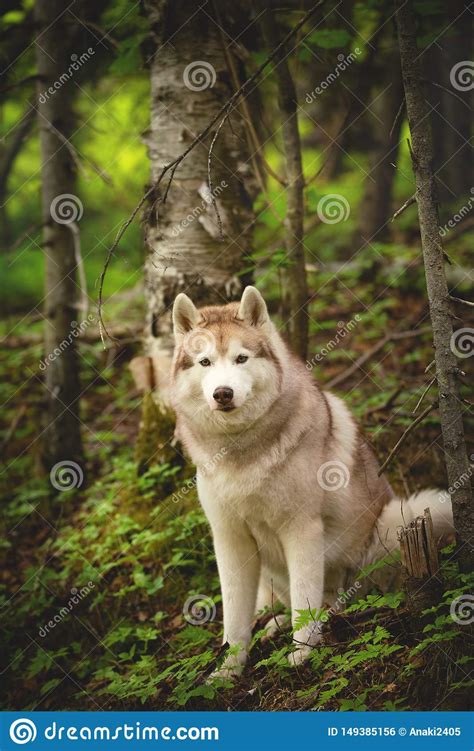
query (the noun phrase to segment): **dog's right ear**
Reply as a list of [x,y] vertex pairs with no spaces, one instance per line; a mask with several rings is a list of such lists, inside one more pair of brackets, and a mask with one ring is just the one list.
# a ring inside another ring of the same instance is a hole
[[247,286],[244,291],[241,300],[238,312],[238,317],[253,326],[258,327],[262,326],[269,321],[269,317],[266,304],[260,292],[254,286]]
[[173,308],[173,319],[174,335],[184,335],[193,329],[196,325],[198,318],[198,313],[197,309],[189,297],[183,293],[179,293],[175,300]]

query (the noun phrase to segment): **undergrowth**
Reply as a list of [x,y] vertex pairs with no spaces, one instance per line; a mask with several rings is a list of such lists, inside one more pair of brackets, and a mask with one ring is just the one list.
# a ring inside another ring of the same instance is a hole
[[[4,347],[1,369],[2,425],[7,433],[20,407],[26,406],[5,449],[6,469],[2,477],[2,626],[5,660],[2,685],[3,709],[150,709],[345,710],[466,709],[472,692],[472,627],[453,620],[450,610],[453,601],[472,590],[472,578],[459,573],[451,547],[441,554],[444,595],[415,628],[399,590],[382,596],[374,585],[362,598],[348,602],[344,610],[327,616],[323,641],[303,667],[290,668],[287,657],[293,648],[290,632],[283,630],[270,640],[264,639],[263,627],[273,614],[263,613],[256,623],[248,668],[237,682],[207,679],[221,659],[222,616],[218,578],[208,526],[197,501],[192,468],[181,459],[158,465],[138,477],[134,453],[141,404],[125,364],[138,347],[123,348],[112,361],[103,354],[99,343],[81,351],[84,394],[82,420],[89,427],[84,435],[89,463],[87,484],[74,491],[53,493],[48,478],[41,474],[38,456],[43,397],[40,375],[41,341],[21,347],[21,336],[36,330],[25,323],[17,328],[18,346]],[[389,293],[378,295],[386,271],[376,271],[364,285],[359,272],[349,269],[336,280],[323,270],[318,275],[311,313],[310,356],[323,351],[340,324],[360,313],[361,321],[316,362],[313,372],[320,383],[326,383],[390,331],[426,326],[426,306],[420,293],[422,268],[411,269],[417,280],[410,294],[393,278]],[[390,345],[340,386],[377,454],[383,458],[412,418],[411,414],[430,378],[424,371],[433,359],[429,333]],[[396,490],[405,494],[430,485],[445,485],[438,419],[434,413],[404,445],[389,471]],[[404,258],[409,268],[414,251],[405,248]],[[267,297],[278,297],[278,288],[272,286]]]

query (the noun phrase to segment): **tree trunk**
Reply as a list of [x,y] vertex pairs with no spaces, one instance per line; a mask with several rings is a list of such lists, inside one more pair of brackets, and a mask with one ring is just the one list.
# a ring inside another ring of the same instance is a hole
[[[148,305],[147,328],[148,353],[152,355],[155,363],[166,362],[172,350],[171,307],[177,292],[186,291],[197,305],[222,304],[239,297],[242,290],[242,273],[248,261],[253,214],[245,182],[249,169],[245,161],[242,123],[236,109],[220,132],[214,145],[212,161],[212,190],[222,222],[222,240],[218,219],[208,191],[208,153],[213,133],[207,141],[196,146],[178,168],[165,203],[151,212],[147,222],[146,239],[150,251],[145,270]],[[218,26],[189,0],[148,0],[146,6],[155,49],[151,65],[151,127],[146,137],[151,165],[152,180],[156,180],[163,166],[181,154],[190,142],[209,122],[233,91]],[[167,177],[159,190],[165,190]]]
[[[309,318],[307,314],[308,292],[303,241],[304,235],[304,181],[301,154],[301,146],[298,125],[298,107],[297,96],[292,76],[287,61],[287,51],[282,49],[275,63],[274,73],[278,88],[279,109],[282,117],[282,134],[286,163],[286,196],[287,208],[285,221],[286,235],[285,241],[287,256],[290,263],[288,270],[289,326],[290,343],[295,352],[305,360],[307,353]],[[270,49],[275,48],[281,40],[271,11],[265,4],[261,22],[266,43]]]
[[428,117],[429,109],[423,90],[420,66],[420,53],[417,47],[415,29],[415,19],[412,0],[397,0],[396,18],[407,112],[412,142],[412,159],[416,185],[416,195],[420,224],[421,238],[434,342],[441,425],[458,545],[457,552],[462,569],[471,569],[474,565],[474,507],[469,478],[471,474],[465,444],[455,349],[451,346],[453,331],[447,283],[444,268],[444,258],[438,226],[436,185],[433,170],[433,149]]
[[398,56],[387,67],[388,79],[381,84],[384,88],[389,84],[389,88],[380,96],[372,107],[372,113],[374,140],[374,147],[370,154],[370,173],[366,179],[364,197],[360,208],[359,235],[356,239],[357,248],[369,242],[386,240],[389,233],[389,222],[392,212],[392,192],[395,174],[394,164],[397,160],[400,134],[403,117],[397,116],[403,99],[403,87]]
[[[432,35],[438,37],[435,43],[430,46],[422,56],[425,77],[429,83],[427,87],[427,94],[432,110],[430,116],[432,125],[434,152],[434,167],[437,178],[439,195],[442,201],[451,203],[469,193],[472,186],[473,153],[471,144],[472,122],[472,88],[463,76],[462,70],[468,71],[473,52],[473,29],[472,14],[463,0],[453,0],[442,9],[440,14],[434,16],[430,30]],[[438,31],[441,21],[446,28],[441,36]]]
[[75,173],[73,160],[65,142],[73,132],[73,101],[76,88],[74,84],[66,81],[46,97],[43,93],[60,80],[71,64],[71,44],[72,24],[65,21],[64,4],[61,0],[37,0],[35,8],[38,35],[35,43],[38,74],[38,121],[40,134],[42,190],[42,218],[45,226],[43,235],[45,260],[45,356],[46,417],[47,423],[44,435],[44,452],[46,465],[50,466],[59,461],[81,459],[82,451],[79,422],[79,396],[80,390],[78,360],[75,347],[74,322],[78,319],[75,255],[72,223],[82,215],[82,206],[74,194]]

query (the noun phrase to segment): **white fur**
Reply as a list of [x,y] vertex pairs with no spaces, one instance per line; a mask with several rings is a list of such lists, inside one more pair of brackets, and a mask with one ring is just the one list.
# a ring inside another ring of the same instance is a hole
[[[298,610],[315,612],[335,599],[338,588],[370,558],[379,557],[397,545],[396,528],[401,522],[388,482],[377,476],[377,465],[344,402],[334,395],[320,392],[303,365],[291,355],[270,320],[262,297],[255,288],[246,288],[238,312],[239,320],[262,336],[273,351],[274,358],[257,357],[245,350],[238,336],[231,337],[227,351],[219,353],[215,343],[207,341],[205,355],[212,363],[207,368],[200,365],[201,352],[197,352],[192,366],[175,373],[172,391],[178,432],[197,467],[197,490],[212,531],[222,592],[224,616],[224,642],[239,646],[237,655],[228,658],[222,670],[224,674],[237,674],[245,663],[255,611],[278,600],[291,607],[296,650],[291,659],[293,665],[303,661],[320,638],[320,624],[316,621],[297,629]],[[435,491],[428,491],[403,505],[406,521],[430,505],[436,529],[443,531],[452,524],[447,503],[441,509]],[[174,319],[177,338],[176,359],[189,331],[189,322],[198,327],[198,313],[189,299],[180,295],[175,302]],[[321,473],[328,462],[344,468],[347,479],[336,492],[321,483]],[[217,386],[232,387],[236,409],[230,412],[217,411],[212,395]],[[235,364],[238,353],[250,355],[246,364]]]

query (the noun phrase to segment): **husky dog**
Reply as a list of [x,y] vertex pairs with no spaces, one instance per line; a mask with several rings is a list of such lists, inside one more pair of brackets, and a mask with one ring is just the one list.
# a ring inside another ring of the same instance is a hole
[[197,467],[198,496],[211,527],[222,591],[224,618],[224,642],[233,647],[219,675],[239,675],[246,660],[255,613],[277,600],[291,608],[296,649],[289,658],[295,665],[305,660],[322,635],[319,621],[298,625],[299,610],[317,614],[324,604],[331,605],[351,572],[356,573],[368,562],[382,557],[397,546],[396,527],[409,521],[429,506],[437,535],[452,528],[452,511],[438,491],[424,491],[404,504],[402,521],[401,502],[395,498],[385,477],[378,477],[378,464],[344,402],[334,394],[320,390],[303,363],[290,352],[269,317],[264,299],[256,288],[248,286],[239,303],[197,309],[186,294],[178,294],[173,309],[175,348],[171,379],[171,400],[177,416],[177,434]]

